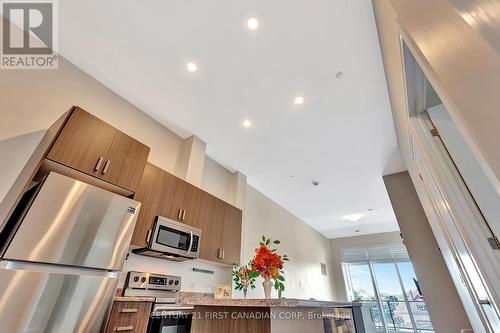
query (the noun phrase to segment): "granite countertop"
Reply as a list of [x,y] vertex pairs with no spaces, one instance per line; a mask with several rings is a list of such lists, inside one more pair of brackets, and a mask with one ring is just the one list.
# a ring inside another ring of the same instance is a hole
[[361,304],[356,302],[325,301],[321,301],[313,299],[298,299],[292,298],[270,299],[214,299],[213,294],[205,294],[181,292],[177,297],[177,304],[200,306],[224,306],[247,307],[288,307],[292,308],[297,307],[314,307],[329,308],[344,307],[361,306]]
[[[357,306],[361,306],[361,303],[356,302],[334,301],[323,301],[312,299],[298,299],[292,298],[270,299],[215,299],[212,294],[185,292],[178,292],[176,304],[198,306],[223,306],[246,307],[268,307],[287,308],[304,307],[327,308],[350,307]],[[114,300],[118,302],[154,302],[154,297],[147,297],[115,296]]]

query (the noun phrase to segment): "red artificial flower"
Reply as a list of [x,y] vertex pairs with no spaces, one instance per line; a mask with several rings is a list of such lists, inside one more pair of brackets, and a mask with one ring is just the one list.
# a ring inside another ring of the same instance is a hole
[[279,270],[283,268],[284,263],[280,256],[274,252],[270,250],[266,245],[262,245],[257,249],[255,251],[256,255],[253,261],[253,269],[259,271],[263,277],[270,277],[277,278],[279,274]]

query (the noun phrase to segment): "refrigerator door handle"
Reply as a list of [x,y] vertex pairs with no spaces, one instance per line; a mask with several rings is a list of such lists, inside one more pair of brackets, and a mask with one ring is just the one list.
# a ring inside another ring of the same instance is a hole
[[22,261],[8,260],[2,260],[0,263],[0,269],[26,271],[46,273],[66,274],[73,275],[78,275],[91,276],[113,278],[119,278],[119,271],[112,271],[97,269],[87,268],[72,266],[64,266],[51,264],[37,263],[26,262]]

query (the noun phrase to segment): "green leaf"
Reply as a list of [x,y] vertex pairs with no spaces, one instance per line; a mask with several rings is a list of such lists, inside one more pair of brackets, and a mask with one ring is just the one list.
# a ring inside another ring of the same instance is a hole
[[285,280],[284,276],[280,275],[279,277],[278,275],[278,279],[281,281],[285,281]]
[[267,239],[266,242],[266,246],[270,244],[270,239]]
[[261,272],[257,271],[254,270],[249,273],[250,278],[256,278],[261,274],[259,273]]
[[266,240],[265,236],[263,235],[262,237],[262,241],[265,242]]
[[251,288],[254,289],[255,289],[256,286],[255,285],[251,285]]
[[282,243],[278,240],[274,240],[273,243],[275,244],[279,244]]
[[263,242],[259,242],[259,245],[264,246],[265,244]]
[[284,291],[285,287],[283,283],[280,283],[279,287],[281,291]]

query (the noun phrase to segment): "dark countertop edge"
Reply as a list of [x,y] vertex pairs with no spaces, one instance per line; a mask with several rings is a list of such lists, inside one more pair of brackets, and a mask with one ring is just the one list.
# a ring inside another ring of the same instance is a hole
[[115,296],[114,299],[115,302],[151,302],[151,303],[155,302],[155,298],[153,297],[145,297],[119,296]]

